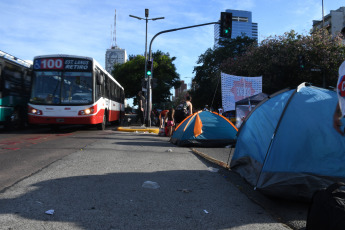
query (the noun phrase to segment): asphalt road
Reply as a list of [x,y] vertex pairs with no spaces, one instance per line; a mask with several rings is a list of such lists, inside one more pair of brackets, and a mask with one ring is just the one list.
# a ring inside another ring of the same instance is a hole
[[[152,134],[120,132],[110,129],[105,131],[91,130],[83,130],[58,136],[43,135],[41,142],[30,144],[26,140],[12,145],[13,149],[1,149],[0,158],[10,151],[22,158],[27,153],[40,152],[46,155],[63,152],[63,154],[37,167],[35,172],[31,172],[13,184],[6,187],[0,194],[0,229],[147,229],[291,229],[286,225],[281,223],[279,216],[272,213],[247,195],[234,178],[241,179],[229,171],[207,161],[195,154],[188,148],[177,147],[168,142],[168,138]],[[145,188],[143,184],[159,185],[159,188]],[[44,212],[52,210],[52,216]],[[29,164],[34,165],[34,160]]]

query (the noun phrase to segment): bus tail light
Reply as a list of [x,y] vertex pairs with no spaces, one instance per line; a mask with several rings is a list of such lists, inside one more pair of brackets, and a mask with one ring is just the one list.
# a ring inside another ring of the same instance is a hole
[[34,108],[30,106],[28,106],[28,113],[30,114],[39,115],[43,115],[43,114],[42,110],[39,110]]
[[78,113],[78,115],[87,115],[94,114],[97,110],[97,106],[95,106],[97,105],[93,106],[89,108],[82,110],[81,109]]

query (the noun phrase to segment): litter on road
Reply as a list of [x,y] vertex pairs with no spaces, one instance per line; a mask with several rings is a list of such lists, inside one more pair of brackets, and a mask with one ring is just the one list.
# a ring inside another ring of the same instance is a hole
[[218,168],[208,167],[208,171],[213,172],[217,172],[220,170]]
[[53,215],[54,214],[54,210],[52,209],[50,210],[48,210],[44,213],[48,215]]
[[142,186],[143,188],[156,189],[160,188],[159,184],[157,182],[149,181],[145,181]]

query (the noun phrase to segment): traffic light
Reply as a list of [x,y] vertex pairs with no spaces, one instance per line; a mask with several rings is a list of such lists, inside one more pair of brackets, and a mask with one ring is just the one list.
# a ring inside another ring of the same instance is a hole
[[152,61],[150,60],[148,60],[146,66],[146,74],[149,78],[152,74]]
[[301,70],[305,69],[305,59],[304,55],[298,55],[298,63],[299,67]]
[[225,12],[221,12],[220,29],[220,37],[229,38],[231,38],[232,28],[232,13]]

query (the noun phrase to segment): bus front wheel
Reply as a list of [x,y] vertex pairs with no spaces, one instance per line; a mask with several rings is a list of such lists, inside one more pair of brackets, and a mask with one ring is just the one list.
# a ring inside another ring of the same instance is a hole
[[106,111],[104,114],[102,123],[97,124],[97,129],[100,130],[105,130],[106,126]]

